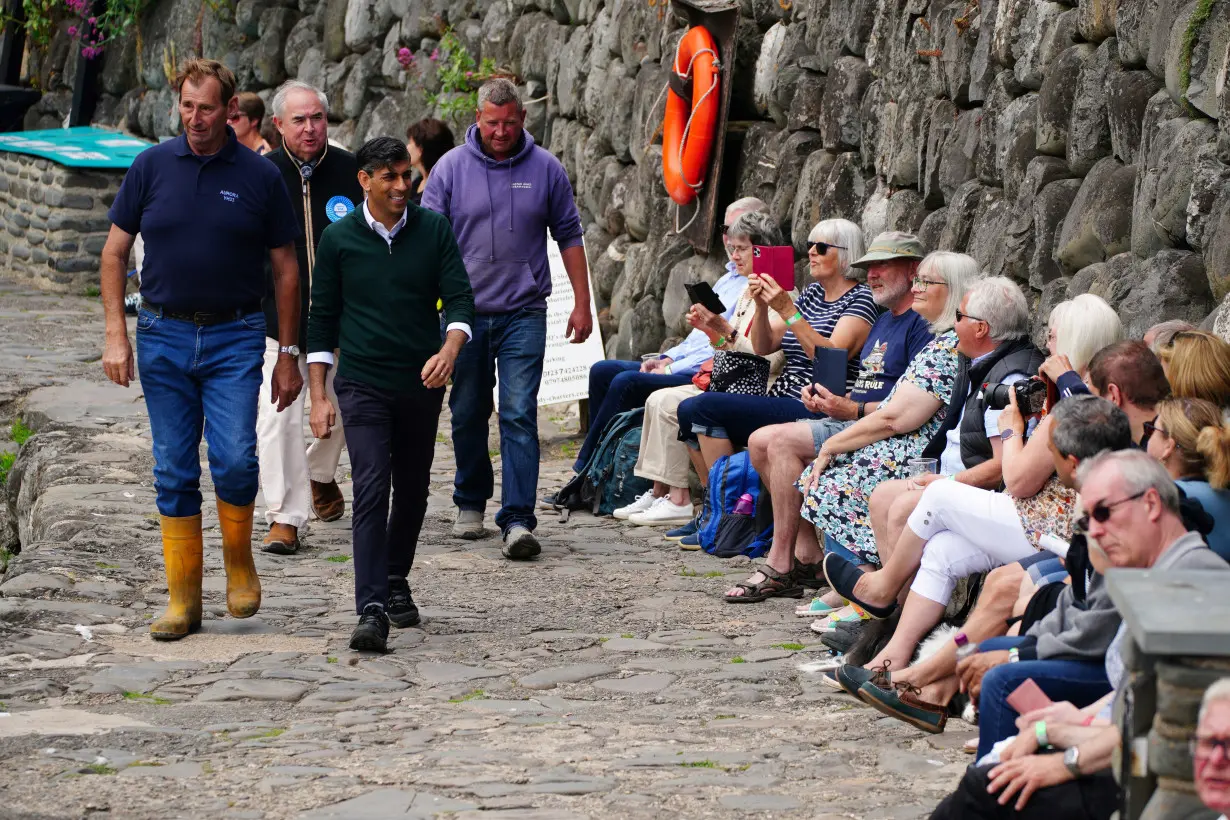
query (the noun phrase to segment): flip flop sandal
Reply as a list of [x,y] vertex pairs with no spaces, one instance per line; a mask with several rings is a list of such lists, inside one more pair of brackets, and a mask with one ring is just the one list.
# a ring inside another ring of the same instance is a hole
[[821,598],[818,597],[813,599],[810,603],[800,606],[795,609],[795,615],[799,617],[819,617],[824,616],[836,611],[837,607],[833,607],[824,602]]
[[799,585],[793,571],[780,573],[766,564],[758,567],[757,571],[765,576],[764,580],[754,584],[746,581],[737,583],[735,587],[743,590],[745,594],[734,596],[728,595],[723,598],[728,603],[756,603],[775,597],[798,598],[803,595],[803,587]]

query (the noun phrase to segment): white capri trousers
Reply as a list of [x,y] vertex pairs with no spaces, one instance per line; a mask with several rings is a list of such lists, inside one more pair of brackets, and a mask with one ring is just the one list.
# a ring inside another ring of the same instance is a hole
[[307,366],[304,357],[299,358],[299,368],[305,384],[296,400],[281,413],[271,402],[271,379],[279,354],[279,341],[267,338],[257,422],[258,454],[261,486],[266,506],[265,520],[269,525],[280,523],[299,528],[307,523],[312,512],[309,480],[325,483],[333,482],[345,442],[340,411],[333,385],[336,367],[330,367],[326,379],[326,395],[336,413],[336,425],[327,439],[315,439],[305,448],[305,401],[309,394]]
[[650,394],[646,402],[640,450],[634,472],[639,477],[661,482],[672,487],[688,487],[690,482],[689,472],[691,464],[686,444],[678,439],[678,407],[684,400],[702,394],[694,385],[687,384],[658,390]]
[[1020,560],[1038,552],[1027,538],[1012,497],[1006,494],[981,489],[949,480],[940,480],[928,485],[906,524],[918,536],[926,541],[919,570],[910,590],[936,603],[947,604],[959,579]]

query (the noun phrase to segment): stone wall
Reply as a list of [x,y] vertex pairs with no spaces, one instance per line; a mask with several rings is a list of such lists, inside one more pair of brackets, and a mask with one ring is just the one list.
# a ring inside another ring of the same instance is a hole
[[[1113,303],[1134,335],[1162,317],[1205,321],[1230,287],[1230,112],[1225,89],[1230,3],[1192,0],[743,0],[735,61],[730,134],[735,153],[724,172],[734,193],[768,200],[801,257],[809,228],[821,218],[840,216],[860,221],[868,235],[891,227],[920,232],[929,247],[968,251],[990,272],[1011,275],[1029,288],[1040,327],[1051,304],[1090,291]],[[192,52],[218,57],[234,67],[244,88],[266,91],[293,75],[325,87],[331,99],[334,137],[352,147],[377,134],[402,134],[408,122],[428,114],[425,95],[439,87],[428,58],[448,25],[477,57],[489,57],[521,78],[531,99],[529,129],[567,165],[588,226],[587,240],[608,352],[625,358],[652,349],[682,332],[683,280],[720,273],[720,260],[698,258],[670,231],[670,212],[661,181],[660,93],[683,26],[662,0],[241,0],[233,7],[187,0],[156,0],[140,21],[141,35],[112,47],[106,56],[99,119],[153,138],[177,127],[167,67]],[[62,33],[44,60],[31,63],[51,91],[28,117],[30,127],[59,122],[66,110],[74,57]],[[408,79],[394,56],[400,46],[411,48],[428,71]]]
[[100,257],[110,227],[107,212],[123,177],[124,171],[72,169],[41,158],[10,152],[0,152],[0,258],[0,265],[13,273],[18,281],[27,281],[39,289],[79,293],[98,285]]

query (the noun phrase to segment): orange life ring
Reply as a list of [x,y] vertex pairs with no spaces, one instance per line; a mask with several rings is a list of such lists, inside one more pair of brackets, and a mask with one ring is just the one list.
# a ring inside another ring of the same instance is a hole
[[[665,186],[672,200],[680,205],[687,205],[693,201],[704,184],[712,152],[720,102],[719,85],[720,66],[715,42],[709,31],[701,25],[689,30],[679,43],[668,88],[663,129],[663,172]],[[690,95],[685,84],[690,77],[691,82]]]

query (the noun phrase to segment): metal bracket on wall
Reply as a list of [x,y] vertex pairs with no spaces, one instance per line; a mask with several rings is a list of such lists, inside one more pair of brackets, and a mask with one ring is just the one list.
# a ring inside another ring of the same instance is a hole
[[[699,253],[708,255],[715,235],[717,201],[724,153],[727,121],[729,113],[739,15],[738,4],[722,0],[708,2],[704,0],[670,0],[676,11],[684,16],[689,27],[701,25],[708,29],[718,45],[720,64],[720,105],[712,151],[703,189],[692,205],[680,206],[679,225],[690,223],[680,234]],[[673,69],[674,53],[663,56]]]

